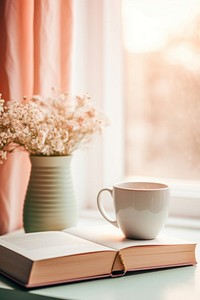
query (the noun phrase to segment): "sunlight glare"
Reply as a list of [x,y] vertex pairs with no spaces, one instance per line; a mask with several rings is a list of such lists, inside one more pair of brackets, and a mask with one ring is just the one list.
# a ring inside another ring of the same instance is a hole
[[165,46],[171,36],[175,33],[179,33],[183,31],[185,26],[200,10],[200,0],[123,0],[122,3],[123,25],[123,35],[125,48],[130,52],[145,52],[154,51]]

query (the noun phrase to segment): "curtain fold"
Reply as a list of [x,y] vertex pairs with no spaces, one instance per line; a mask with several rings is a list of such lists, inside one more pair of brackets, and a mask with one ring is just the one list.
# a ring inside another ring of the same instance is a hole
[[72,27],[72,6],[70,1],[62,0],[55,1],[51,0],[34,1],[34,26],[33,31],[34,39],[34,93],[46,96],[49,90],[54,86],[64,89],[68,88],[70,83],[70,72],[68,71],[70,68],[71,45],[72,37],[72,30],[68,29]]
[[[71,62],[73,23],[73,6],[71,0],[0,0],[0,90],[5,100],[19,100],[25,95],[29,97],[34,94],[40,94],[47,97],[51,92],[52,86],[66,91],[70,90]],[[10,154],[6,162],[0,166],[0,235],[13,230],[22,227],[22,216],[23,204],[30,171],[30,164],[28,155],[24,152],[17,152]]]

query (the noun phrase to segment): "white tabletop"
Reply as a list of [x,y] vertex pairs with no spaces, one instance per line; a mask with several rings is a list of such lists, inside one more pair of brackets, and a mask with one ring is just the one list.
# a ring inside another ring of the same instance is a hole
[[[0,300],[7,299],[18,299],[16,295],[21,299],[25,297],[24,299],[43,299],[42,294],[46,300],[50,297],[58,299],[100,300],[120,300],[125,299],[172,300],[176,299],[177,300],[200,300],[200,267],[198,263],[196,266],[183,267],[150,271],[136,272],[127,275],[123,277],[103,279],[89,281],[42,288],[32,290],[28,292],[2,277],[0,277]],[[167,226],[163,229],[163,233],[164,233],[191,241],[199,242],[196,251],[197,261],[200,262],[200,228],[198,222],[187,222],[193,228],[185,228],[177,222],[174,226],[170,221]],[[13,298],[11,293],[6,299],[6,292],[10,292],[13,293]],[[94,218],[92,221],[88,222],[90,224],[97,223]]]

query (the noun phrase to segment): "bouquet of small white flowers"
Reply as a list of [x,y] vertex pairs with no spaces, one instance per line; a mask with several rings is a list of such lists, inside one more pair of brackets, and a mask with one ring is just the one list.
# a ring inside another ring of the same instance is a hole
[[67,93],[62,93],[54,92],[53,96],[44,100],[41,96],[34,96],[30,99],[23,98],[21,101],[13,101],[5,105],[5,101],[0,97],[0,162],[7,158],[7,153],[20,147],[26,150],[32,155],[57,156],[71,155],[73,151],[79,148],[83,145],[91,141],[93,137],[96,133],[101,133],[105,125],[107,125],[107,120],[103,112],[94,107],[89,95],[77,96],[74,97]]

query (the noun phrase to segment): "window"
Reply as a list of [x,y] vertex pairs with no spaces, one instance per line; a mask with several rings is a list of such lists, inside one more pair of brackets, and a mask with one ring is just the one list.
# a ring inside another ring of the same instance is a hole
[[84,154],[80,154],[81,159],[77,158],[76,182],[79,195],[78,200],[82,207],[91,208],[96,208],[96,196],[100,188],[111,185],[115,182],[132,178],[136,179],[140,176],[169,182],[173,188],[171,213],[175,214],[200,217],[200,95],[200,48],[200,2],[196,0],[113,0],[105,1],[93,0],[73,1],[76,5],[75,26],[76,32],[74,58],[75,63],[74,74],[74,90],[82,92],[88,91],[96,103],[107,113],[111,124],[102,137]]
[[[195,198],[195,210],[200,201],[200,81],[200,2],[195,0],[155,0],[151,1],[145,0],[123,0],[122,4],[125,70],[125,91],[126,95],[125,116],[125,139],[126,149],[125,174],[129,177],[134,175],[168,179],[171,184],[178,183],[178,190],[176,185],[176,195]],[[181,199],[178,207],[179,213],[184,205]],[[200,215],[193,210],[193,215]],[[190,189],[193,194],[187,194]]]
[[124,22],[126,77],[126,129],[127,156],[126,165],[126,171],[129,176],[133,173],[142,175],[171,177],[192,180],[198,180],[200,175],[200,57],[200,2],[188,0],[166,0],[153,1],[143,0],[123,0]]

